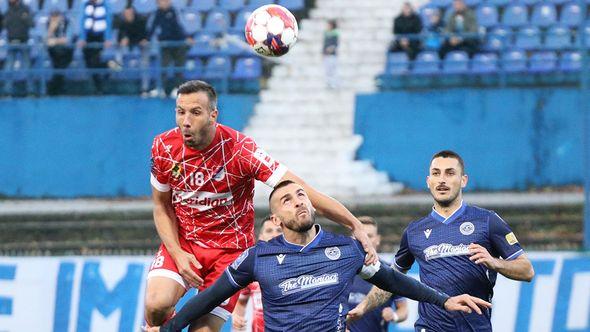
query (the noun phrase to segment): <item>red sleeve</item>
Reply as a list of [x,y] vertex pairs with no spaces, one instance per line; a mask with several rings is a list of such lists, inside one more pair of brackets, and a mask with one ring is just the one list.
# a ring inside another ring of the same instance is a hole
[[275,187],[287,171],[287,167],[274,159],[265,151],[261,148],[250,138],[245,138],[241,145],[238,148],[242,149],[239,152],[241,166],[245,173],[266,184],[271,187]]
[[151,154],[151,173],[150,182],[154,188],[162,192],[166,192],[170,190],[169,181],[169,168],[165,167],[166,159],[164,154],[165,150],[164,145],[160,137],[158,135],[154,140],[152,145]]

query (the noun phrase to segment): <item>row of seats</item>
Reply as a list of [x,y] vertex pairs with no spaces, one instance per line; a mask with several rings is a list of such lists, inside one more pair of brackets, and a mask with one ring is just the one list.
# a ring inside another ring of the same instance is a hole
[[500,51],[508,47],[518,48],[528,50],[540,49],[557,50],[580,47],[585,45],[586,47],[590,46],[590,22],[588,22],[580,32],[574,32],[565,26],[555,25],[544,32],[535,26],[530,26],[524,27],[514,32],[510,28],[502,27],[496,27],[484,36],[484,42],[483,49],[487,51]]
[[[285,7],[293,11],[302,11],[305,7],[305,0],[206,0],[172,0],[172,5],[178,9],[189,9],[204,12],[217,9],[235,12],[246,9],[251,11],[263,5],[275,3]],[[72,11],[81,11],[82,0],[74,0],[70,9],[68,0],[22,0],[35,14],[37,11],[48,13],[53,10],[59,10],[63,12]],[[132,4],[136,8],[138,12],[147,14],[153,12],[157,9],[157,0],[132,0]],[[105,0],[109,3],[111,11],[116,14],[121,12],[127,5],[127,0]],[[8,7],[8,0],[0,0],[0,11],[5,12]]]
[[[571,0],[464,0],[467,6],[476,6],[482,4],[487,4],[497,6],[505,6],[516,3],[520,4],[529,5],[533,5],[544,2],[547,3],[558,5],[564,4],[573,1]],[[453,0],[432,0],[429,4],[430,6],[442,8],[449,7],[452,5]],[[582,2],[590,3],[590,0],[582,0]]]
[[533,52],[529,58],[523,50],[514,50],[503,53],[501,57],[494,53],[480,53],[469,59],[468,54],[461,51],[455,51],[448,53],[444,60],[440,60],[437,53],[428,51],[420,53],[414,62],[410,62],[405,53],[392,53],[388,55],[387,67],[384,75],[395,76],[410,74],[424,75],[473,73],[484,74],[497,74],[502,70],[509,73],[520,72],[548,72],[558,70],[569,72],[579,71],[582,67],[582,57],[580,52],[574,51],[564,52],[560,54],[550,51]]

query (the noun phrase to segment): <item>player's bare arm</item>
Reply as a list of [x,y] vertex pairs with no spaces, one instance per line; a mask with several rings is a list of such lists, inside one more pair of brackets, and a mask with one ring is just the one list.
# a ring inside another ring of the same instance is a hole
[[402,322],[406,320],[408,316],[408,310],[407,301],[404,300],[394,304],[396,308],[395,310],[391,307],[387,307],[383,309],[382,313],[382,317],[385,321],[390,322],[398,323]]
[[201,269],[201,265],[192,254],[186,252],[180,247],[178,235],[178,228],[176,218],[172,204],[171,191],[166,192],[162,192],[152,187],[152,194],[154,206],[153,212],[156,229],[161,240],[177,265],[180,274],[192,287],[197,287],[201,285],[203,281],[192,269],[191,265]]
[[248,302],[249,296],[241,294],[236,305],[232,314],[232,326],[233,330],[245,330],[246,328],[247,321],[245,317],[246,311],[246,307]]
[[392,294],[375,286],[373,286],[370,291],[360,304],[359,303],[356,307],[349,311],[347,318],[348,320],[353,321],[359,319],[366,313],[384,304],[391,298]]
[[529,259],[523,254],[515,259],[511,260],[505,260],[493,257],[488,251],[487,249],[480,245],[472,243],[469,247],[470,253],[471,255],[469,259],[476,264],[480,264],[491,270],[493,270],[508,278],[519,281],[525,281],[530,282],[534,276],[534,269]]
[[316,190],[307,184],[299,177],[290,171],[286,171],[288,172],[282,177],[280,182],[287,180],[290,180],[299,184],[303,187],[316,211],[321,215],[350,229],[354,237],[361,242],[366,253],[367,253],[365,261],[366,264],[373,264],[379,259],[376,251],[365,232],[363,231],[361,222],[343,205],[336,200]]

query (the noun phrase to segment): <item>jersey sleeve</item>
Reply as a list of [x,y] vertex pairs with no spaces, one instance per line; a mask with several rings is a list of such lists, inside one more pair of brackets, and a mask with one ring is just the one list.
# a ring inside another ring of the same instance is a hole
[[524,253],[524,251],[513,232],[505,221],[496,213],[492,213],[489,217],[489,239],[494,250],[497,255],[506,260],[511,260],[516,258]]
[[403,272],[409,270],[414,263],[415,259],[411,252],[409,248],[408,237],[407,232],[409,231],[406,229],[403,234],[400,244],[400,247],[394,258],[394,264],[396,268]]
[[233,285],[239,288],[244,288],[254,281],[254,273],[255,257],[256,247],[251,247],[243,252],[226,270],[225,273],[227,274],[230,281]]
[[280,180],[287,172],[287,167],[271,157],[268,153],[261,148],[250,138],[246,138],[239,148],[241,149],[239,153],[240,157],[240,166],[245,173],[250,175],[269,186],[272,187],[276,186]]
[[165,151],[163,143],[159,137],[156,137],[152,143],[151,154],[151,171],[150,182],[152,186],[156,189],[161,192],[166,192],[170,191],[169,178],[169,173],[164,165],[165,157],[162,153]]

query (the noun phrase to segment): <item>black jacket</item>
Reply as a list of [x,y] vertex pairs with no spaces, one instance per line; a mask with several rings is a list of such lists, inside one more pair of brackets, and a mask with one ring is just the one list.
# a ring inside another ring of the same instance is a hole
[[27,42],[29,38],[29,31],[33,24],[33,18],[28,6],[19,1],[17,4],[10,4],[4,18],[4,26],[7,31],[7,36],[9,41]]

